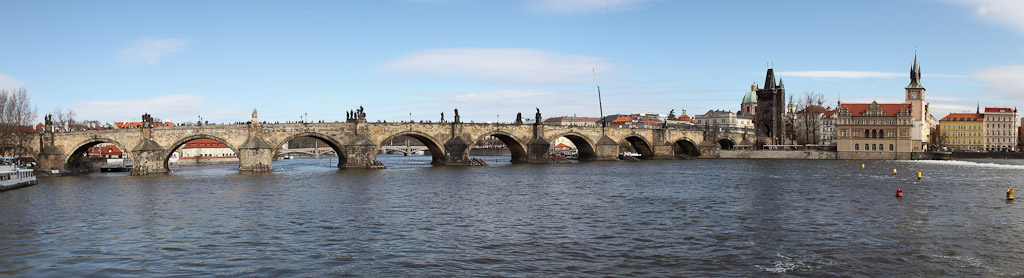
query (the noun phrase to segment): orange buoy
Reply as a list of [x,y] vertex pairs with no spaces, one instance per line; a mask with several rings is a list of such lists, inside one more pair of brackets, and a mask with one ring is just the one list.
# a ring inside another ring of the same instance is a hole
[[898,188],[896,193],[896,197],[898,198],[902,198],[903,196],[902,189],[900,188]]

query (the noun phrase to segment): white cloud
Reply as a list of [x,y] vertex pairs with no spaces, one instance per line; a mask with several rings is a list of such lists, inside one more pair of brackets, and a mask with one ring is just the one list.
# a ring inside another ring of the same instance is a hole
[[1019,98],[1024,92],[1024,84],[1021,77],[1024,77],[1024,65],[1010,65],[1008,66],[1000,66],[983,69],[975,72],[970,75],[971,78],[982,82],[985,86],[1005,95]]
[[651,0],[530,0],[527,5],[534,10],[547,13],[562,14],[585,14],[612,13],[647,8],[650,4]]
[[22,87],[24,87],[24,82],[8,75],[0,74],[0,89],[16,89]]
[[974,13],[984,21],[995,24],[1012,28],[1019,32],[1024,33],[1024,17],[1020,16],[1024,13],[1024,1],[1016,0],[944,0],[948,2],[966,6],[974,9]]
[[606,72],[616,68],[602,58],[596,57],[561,54],[535,49],[509,48],[454,48],[430,50],[414,53],[385,64],[383,68],[388,70],[427,74],[433,74],[466,76],[492,82],[535,83],[564,82],[584,82],[591,79],[592,67]]
[[[138,121],[145,112],[163,120],[186,121],[198,120],[197,116],[208,106],[207,100],[200,96],[191,94],[177,94],[145,99],[127,100],[104,100],[81,102],[72,105],[71,109],[77,113],[80,119],[87,120],[98,120],[102,122],[112,122],[127,119],[131,121]],[[245,112],[240,114],[244,116]]]
[[799,77],[822,78],[858,79],[861,78],[887,78],[909,76],[909,73],[876,72],[870,71],[793,71],[791,72],[777,72],[778,75],[784,77]]
[[182,51],[192,44],[185,39],[173,38],[149,37],[137,40],[133,45],[121,51],[118,59],[124,68],[130,68],[146,64],[155,64],[171,53]]

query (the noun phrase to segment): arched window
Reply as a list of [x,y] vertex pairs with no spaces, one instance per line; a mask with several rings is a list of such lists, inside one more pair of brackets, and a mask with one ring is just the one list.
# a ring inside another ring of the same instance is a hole
[[859,144],[855,144],[855,150],[859,150]]
[[871,149],[874,150],[872,151],[877,150],[877,146],[876,144],[872,144],[871,147]]
[[894,151],[894,146],[895,145],[891,144],[889,146],[889,151]]
[[866,129],[865,130],[865,138],[869,138],[871,137],[870,132],[870,130]]
[[880,130],[878,136],[879,138],[883,138],[885,137],[884,132],[885,132],[884,130]]

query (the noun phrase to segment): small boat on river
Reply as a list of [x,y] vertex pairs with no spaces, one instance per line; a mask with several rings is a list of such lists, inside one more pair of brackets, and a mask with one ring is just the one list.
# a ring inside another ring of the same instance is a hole
[[38,182],[33,170],[21,167],[19,158],[13,157],[2,157],[0,160],[0,191],[38,184]]

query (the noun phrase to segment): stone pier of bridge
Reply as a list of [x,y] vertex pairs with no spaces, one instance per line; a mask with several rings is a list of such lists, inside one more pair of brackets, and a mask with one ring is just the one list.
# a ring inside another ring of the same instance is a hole
[[418,123],[412,122],[366,122],[363,111],[352,111],[346,122],[269,124],[259,122],[254,109],[252,120],[244,124],[180,126],[158,126],[148,114],[143,116],[142,124],[139,128],[95,130],[58,133],[50,132],[52,123],[47,123],[47,131],[37,135],[39,144],[32,150],[39,165],[37,169],[48,172],[55,171],[65,173],[81,170],[88,148],[100,144],[115,144],[133,162],[132,175],[141,175],[169,172],[168,160],[179,147],[189,141],[204,138],[220,141],[237,154],[239,161],[238,171],[268,172],[273,170],[273,161],[280,151],[283,144],[298,137],[311,137],[326,143],[338,156],[337,168],[370,168],[377,162],[376,156],[384,145],[395,136],[407,136],[419,140],[430,150],[433,165],[470,165],[470,150],[476,142],[492,136],[502,141],[510,150],[512,163],[550,163],[552,143],[557,139],[564,137],[576,145],[580,161],[618,160],[619,155],[625,148],[640,154],[641,159],[673,159],[679,157],[713,157],[721,146],[715,142],[726,140],[731,144],[752,144],[754,138],[750,132],[723,132],[708,133],[700,129],[646,128],[618,128],[594,126],[573,126],[536,124],[505,124],[450,122]]

